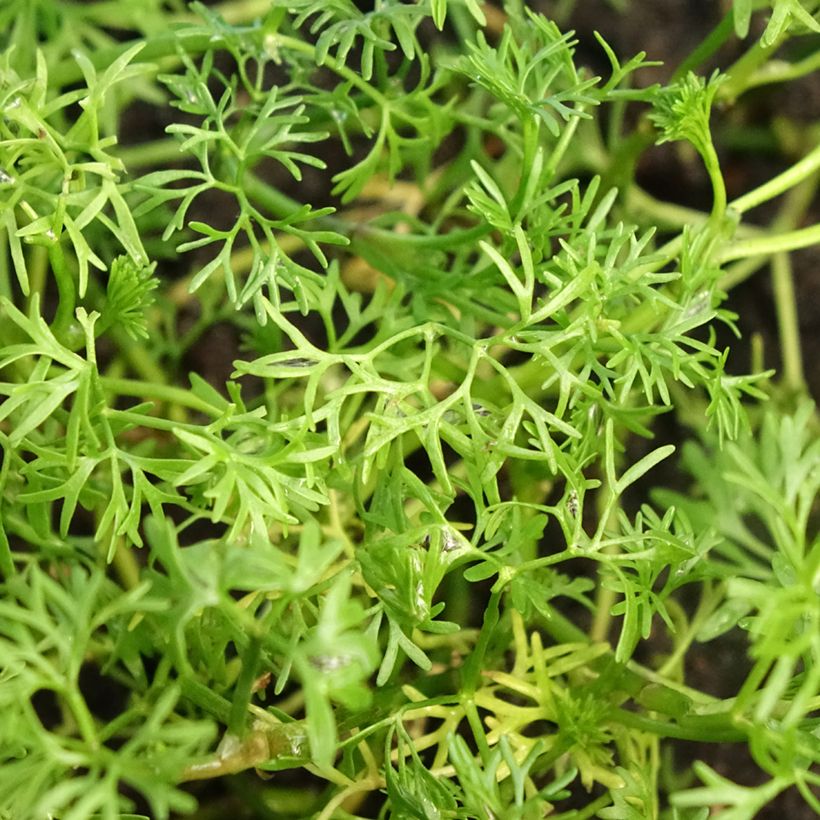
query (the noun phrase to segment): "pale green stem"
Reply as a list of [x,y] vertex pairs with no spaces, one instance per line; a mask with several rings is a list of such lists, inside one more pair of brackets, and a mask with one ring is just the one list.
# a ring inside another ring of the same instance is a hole
[[[118,347],[121,354],[127,360],[129,364],[147,383],[152,385],[153,395],[156,395],[157,388],[166,384],[168,380],[168,375],[161,365],[143,345],[134,341],[120,327],[114,326],[108,329]],[[188,418],[179,402],[169,404],[168,416],[176,422],[183,422]],[[190,397],[188,391],[181,391],[179,398],[184,393]],[[190,405],[190,398],[185,402]]]
[[101,380],[103,387],[119,395],[125,395],[146,398],[155,398],[173,404],[179,404],[214,417],[220,416],[219,410],[197,396],[189,390],[148,381],[102,376]]
[[[606,587],[599,582],[596,590],[594,619],[589,631],[589,639],[593,642],[602,642],[608,639],[612,621],[611,611],[616,602],[617,594],[616,590]],[[617,515],[618,497],[613,493],[611,488],[607,485],[600,502],[600,523],[592,544],[599,544],[606,527],[615,524]],[[603,548],[602,552],[610,554],[619,552],[617,546],[608,546]]]
[[625,194],[627,211],[636,211],[651,217],[653,223],[677,227],[688,225],[703,225],[707,220],[709,215],[701,211],[661,200],[656,199],[634,184]]
[[766,46],[760,40],[747,51],[725,72],[728,76],[727,81],[723,83],[718,90],[717,95],[718,99],[733,102],[750,87],[750,81],[753,76],[768,59],[774,54],[783,42],[784,36],[782,35]]
[[707,581],[707,585],[703,588],[697,609],[688,626],[686,632],[678,637],[674,650],[656,673],[664,678],[674,673],[689,649],[702,625],[714,611],[725,595],[725,590],[722,586],[712,587]]
[[59,339],[63,339],[68,328],[73,320],[77,294],[74,278],[66,263],[64,254],[59,239],[49,247],[49,256],[52,271],[59,295],[59,300],[56,313],[52,322],[52,331]]
[[730,244],[717,254],[717,262],[722,263],[749,257],[759,257],[796,250],[820,243],[820,223],[810,227],[773,235],[747,239],[734,242]]
[[[710,215],[702,211],[657,199],[638,187],[633,185],[626,194],[626,205],[629,212],[647,216],[653,224],[678,228],[689,226],[703,226],[709,221]],[[735,230],[734,236],[744,238],[758,237],[765,235],[765,229],[753,224],[740,223]],[[658,253],[666,253],[672,246],[666,245],[659,249]],[[675,237],[675,241],[679,241],[679,237]]]
[[131,548],[125,545],[122,538],[119,538],[113,556],[112,563],[123,587],[128,590],[134,589],[139,583],[141,571],[140,566]]
[[[790,230],[801,221],[814,198],[817,189],[818,179],[817,175],[813,175],[800,184],[788,191],[778,215],[771,225],[770,232],[776,233]],[[743,281],[744,281],[769,262],[769,257],[764,255],[744,258],[729,267],[724,275],[719,281],[718,285],[720,289],[727,292]],[[740,237],[739,228],[735,235]]]
[[576,552],[570,549],[566,549],[558,553],[552,555],[534,559],[525,562],[514,568],[514,575],[518,576],[546,566],[551,566],[577,556]]
[[612,805],[612,797],[608,791],[582,809],[574,809],[567,812],[551,816],[551,820],[585,820],[597,816],[598,811],[608,806]]
[[662,738],[672,738],[695,741],[732,742],[744,741],[748,738],[744,731],[735,727],[730,714],[700,715],[687,716],[686,724],[656,719],[637,713],[618,708],[612,710],[612,720],[628,728],[652,734]]
[[751,89],[760,86],[791,81],[815,72],[820,68],[820,50],[803,59],[792,63],[787,60],[772,60],[765,64],[748,78],[746,88]]
[[79,730],[84,742],[92,749],[96,751],[100,748],[99,738],[98,737],[93,716],[89,710],[85,701],[79,692],[72,687],[64,691],[65,700],[77,722]]
[[135,145],[117,146],[114,152],[131,174],[136,168],[163,165],[169,162],[178,161],[182,155],[180,144],[178,140],[169,137],[148,142],[140,143]]
[[[548,182],[554,175],[566,151],[573,139],[581,117],[579,116],[570,120],[564,128],[560,137],[553,150],[547,163],[542,172],[542,178]],[[583,107],[578,109],[583,112]]]
[[491,753],[484,729],[474,701],[471,696],[463,701],[462,705],[464,712],[473,734],[480,756],[484,762],[489,760]]
[[714,200],[710,219],[715,226],[719,226],[723,219],[726,211],[727,199],[725,185],[717,154],[711,141],[706,143],[703,159],[712,184]]
[[215,11],[220,16],[228,23],[232,25],[245,22],[249,22],[261,17],[268,13],[271,9],[272,5],[270,0],[229,0],[216,6]]
[[790,258],[787,253],[774,255],[772,262],[772,279],[780,341],[784,384],[788,390],[800,392],[805,390],[805,384],[797,307],[793,279],[793,272]]
[[754,257],[741,260],[730,266],[719,280],[717,285],[720,291],[729,292],[738,285],[749,278],[767,263],[767,258],[752,258]]
[[179,421],[153,416],[125,411],[116,410],[108,408],[105,412],[106,415],[134,425],[138,427],[147,427],[153,429],[162,430],[173,432],[182,426]]
[[731,202],[730,207],[739,214],[743,213],[781,194],[805,181],[808,176],[820,169],[820,144],[790,168],[758,187]]

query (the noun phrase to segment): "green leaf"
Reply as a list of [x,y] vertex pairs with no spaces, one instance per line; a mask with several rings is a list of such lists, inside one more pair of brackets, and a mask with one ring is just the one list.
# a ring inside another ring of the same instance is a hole
[[620,495],[624,492],[626,488],[637,481],[650,470],[659,463],[670,456],[676,449],[674,445],[664,445],[654,450],[642,458],[626,470],[617,481],[615,485],[615,492]]
[[748,34],[753,6],[752,0],[734,0],[732,8],[735,34],[740,38],[745,38]]
[[147,338],[148,334],[145,312],[154,302],[153,290],[160,284],[153,275],[153,267],[141,267],[135,264],[131,258],[121,255],[115,259],[111,266],[107,289],[107,300],[102,321],[107,325],[119,325],[134,340]]

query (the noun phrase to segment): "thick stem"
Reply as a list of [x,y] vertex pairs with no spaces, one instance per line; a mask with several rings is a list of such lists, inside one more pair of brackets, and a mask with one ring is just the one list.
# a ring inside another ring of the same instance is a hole
[[49,258],[59,296],[58,306],[51,327],[53,332],[58,338],[62,338],[73,320],[76,303],[76,287],[73,276],[66,263],[62,247],[59,241],[55,241],[49,249]]
[[462,691],[468,698],[476,691],[485,656],[492,634],[499,622],[499,605],[503,588],[493,589],[484,614],[484,619],[479,637],[473,652],[466,661],[462,670]]
[[713,190],[713,206],[710,218],[717,231],[723,220],[726,212],[727,200],[726,190],[718,156],[710,139],[705,146],[703,157]]
[[[816,174],[811,176],[802,183],[788,190],[780,211],[769,229],[769,233],[777,233],[783,231],[787,231],[800,223],[813,201],[819,179]],[[751,256],[743,258],[733,264],[719,281],[718,285],[721,290],[728,291],[740,283],[744,281],[769,262],[769,256]],[[735,235],[740,238],[739,228]]]
[[804,374],[797,307],[793,281],[793,271],[789,254],[776,254],[772,261],[772,279],[780,342],[783,372],[783,383],[789,391],[804,392],[806,387]]
[[718,99],[733,102],[749,87],[751,78],[778,50],[784,39],[782,35],[773,42],[765,46],[760,40],[732,65],[727,71],[728,79],[722,84],[717,93]]
[[743,731],[734,727],[731,722],[731,714],[686,717],[686,726],[676,722],[655,719],[622,709],[614,709],[613,720],[622,725],[661,737],[698,741],[728,742],[746,740],[747,736]]
[[138,586],[140,580],[141,570],[140,565],[133,553],[132,549],[124,544],[122,538],[118,538],[112,561],[115,570],[123,587],[128,590],[133,589]]
[[820,243],[820,224],[809,227],[773,235],[741,240],[730,244],[717,254],[717,262],[722,263],[749,257],[762,257],[812,246]]
[[220,415],[218,409],[198,397],[189,390],[153,382],[103,376],[101,382],[104,388],[120,396],[130,396],[144,398],[154,398],[172,404],[181,405],[215,418]]
[[738,213],[742,214],[806,181],[807,177],[816,172],[820,167],[820,144],[808,154],[785,171],[758,187],[731,202],[730,207]]
[[[595,597],[595,611],[590,630],[589,637],[592,642],[600,642],[608,639],[612,621],[611,611],[617,600],[617,590],[604,586],[599,580]],[[613,527],[617,526],[618,497],[613,490],[611,483],[607,481],[603,492],[599,494],[598,510],[600,519],[600,523],[593,540],[593,544],[599,544],[605,530],[609,526]],[[619,551],[617,546],[603,547],[602,553],[615,554]]]
[[709,59],[726,41],[733,34],[734,19],[733,12],[730,8],[716,26],[707,36],[686,58],[678,67],[672,76],[671,82],[677,81],[696,69]]

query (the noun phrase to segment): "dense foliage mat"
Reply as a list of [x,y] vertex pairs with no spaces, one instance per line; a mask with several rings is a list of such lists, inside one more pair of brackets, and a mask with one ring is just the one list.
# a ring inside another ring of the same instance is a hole
[[[194,816],[281,818],[679,818],[749,819],[791,792],[809,816],[820,810],[820,578],[818,417],[805,386],[791,252],[820,242],[811,214],[820,169],[819,124],[768,133],[781,164],[759,185],[733,195],[709,122],[742,109],[750,95],[806,81],[820,65],[820,27],[815,0],[739,0],[664,84],[646,85],[653,69],[645,55],[618,54],[603,36],[582,44],[561,23],[573,3],[542,9],[439,0],[383,0],[363,10],[347,0],[229,0],[218,7],[167,0],[4,0],[0,5],[0,522],[0,816],[11,820]],[[721,305],[735,285],[770,272],[782,366],[764,371],[759,347],[737,360],[725,345],[738,317]],[[676,204],[673,184],[660,199],[636,182],[636,169],[657,142],[705,182],[710,203],[702,210]],[[689,742],[730,744],[756,773],[744,782],[695,759]],[[712,661],[731,647],[734,676],[721,681]]]

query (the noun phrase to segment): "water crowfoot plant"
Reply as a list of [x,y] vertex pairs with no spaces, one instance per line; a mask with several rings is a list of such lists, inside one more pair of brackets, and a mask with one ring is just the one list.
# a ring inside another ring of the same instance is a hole
[[[0,573],[0,817],[19,820],[143,817],[481,818],[752,818],[767,810],[820,813],[820,539],[817,534],[820,447],[801,346],[792,253],[820,241],[814,206],[820,159],[815,139],[783,139],[780,167],[742,191],[731,179],[718,121],[743,108],[750,90],[805,81],[817,68],[818,3],[807,0],[738,1],[664,84],[646,85],[658,63],[619,52],[602,33],[586,42],[561,22],[572,3],[545,15],[512,1],[502,9],[468,0],[355,5],[345,0],[228,0],[224,4],[17,2],[3,4],[0,70]],[[747,374],[733,340],[745,319],[726,308],[728,293],[770,267],[781,367],[765,370],[757,347]],[[700,210],[649,191],[638,169],[655,144],[668,143],[708,181]],[[731,748],[752,772],[715,767],[711,748]],[[735,674],[722,679],[718,657],[729,647]]]

